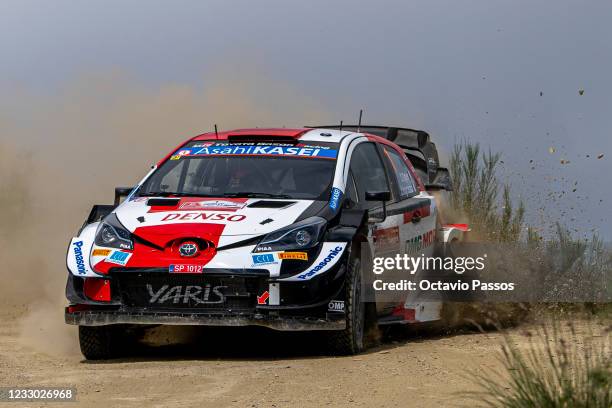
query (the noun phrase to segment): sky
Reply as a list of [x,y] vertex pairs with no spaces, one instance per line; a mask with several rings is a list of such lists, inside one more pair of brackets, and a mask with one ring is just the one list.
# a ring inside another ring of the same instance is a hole
[[[612,126],[612,2],[603,0],[581,1],[558,0],[538,1],[517,0],[375,1],[144,1],[41,1],[5,0],[0,3],[0,91],[8,120],[28,120],[28,105],[17,111],[10,110],[11,94],[19,92],[51,100],[62,97],[73,81],[103,72],[122,72],[141,89],[155,90],[169,84],[206,89],[210,79],[221,71],[237,78],[271,81],[287,87],[292,98],[319,107],[332,121],[356,122],[359,109],[364,109],[364,123],[399,125],[427,130],[444,155],[458,142],[466,139],[503,154],[499,178],[511,185],[514,198],[526,201],[529,224],[549,225],[558,219],[581,235],[596,231],[608,241],[612,240],[611,194]],[[284,123],[284,117],[277,117],[278,123],[251,123],[255,126],[303,125],[307,123]]]

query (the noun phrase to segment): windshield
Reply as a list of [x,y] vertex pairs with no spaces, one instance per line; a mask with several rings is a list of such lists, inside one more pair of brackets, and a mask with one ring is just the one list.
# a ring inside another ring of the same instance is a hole
[[205,143],[199,142],[180,149],[155,172],[139,189],[138,196],[189,196],[290,198],[294,199],[327,200],[332,182],[337,151],[332,144],[310,145],[262,144],[229,144],[225,142]]

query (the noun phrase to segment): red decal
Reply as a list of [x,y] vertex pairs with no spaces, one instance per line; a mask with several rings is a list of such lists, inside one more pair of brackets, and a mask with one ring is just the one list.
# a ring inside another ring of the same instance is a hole
[[266,304],[266,303],[269,297],[269,293],[270,292],[266,291],[260,296],[257,296],[258,305],[259,304],[261,305]]
[[213,213],[199,212],[187,212],[185,213],[172,213],[168,214],[161,219],[161,221],[186,220],[190,221],[195,220],[204,220],[221,221],[238,222],[243,221],[246,217],[246,215],[238,214]]
[[[179,254],[179,247],[186,239],[199,242],[200,250],[196,257],[189,258],[189,262],[204,266],[214,258],[221,234],[225,228],[225,224],[199,223],[188,222],[172,224],[137,227],[133,234],[145,241],[134,241],[134,249],[128,265],[134,268],[168,268],[172,265],[183,264],[187,260]],[[118,265],[102,261],[94,265],[94,270],[99,273],[108,273],[111,268],[117,268]],[[205,248],[201,245],[208,243]]]
[[228,216],[228,221],[235,222],[241,221],[245,219],[247,217],[244,215],[233,215],[229,217]]
[[468,224],[446,224],[445,227],[453,227],[465,232],[468,231],[470,231]]
[[393,310],[392,315],[394,316],[398,316],[402,317],[404,321],[416,322],[415,312],[415,309],[405,309],[403,305],[399,305]]
[[403,215],[403,224],[411,222],[414,215],[415,211],[408,211],[410,212],[405,212]]
[[408,223],[412,221],[413,217],[418,217],[423,218],[429,216],[430,216],[430,207],[431,206],[427,205],[412,211],[405,212],[403,215],[403,221],[404,223]]
[[[146,226],[136,228],[133,233],[135,235],[162,248],[167,246],[170,242],[180,239],[202,239],[212,242],[216,248],[225,225],[221,224],[205,223],[176,223],[174,224]],[[135,247],[133,257],[138,255]],[[137,241],[135,245],[139,244]]]
[[92,278],[86,278],[84,282],[84,294],[89,298],[96,301],[102,301],[109,302],[111,299],[110,281],[106,279]]
[[256,141],[260,139],[266,142],[266,138],[273,137],[284,137],[290,139],[297,139],[305,133],[312,129],[306,128],[284,128],[280,129],[276,128],[254,128],[252,129],[241,129],[215,133],[215,132],[206,133],[195,137],[190,140],[209,140],[213,139],[218,140],[226,140],[230,137],[241,137],[245,138],[248,137]]

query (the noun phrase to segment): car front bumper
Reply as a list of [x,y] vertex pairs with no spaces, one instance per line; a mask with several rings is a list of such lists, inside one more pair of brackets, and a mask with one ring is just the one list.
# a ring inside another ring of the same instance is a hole
[[[65,320],[68,324],[91,326],[120,324],[161,325],[251,326],[262,326],[281,331],[340,330],[345,328],[345,313],[329,309],[330,302],[344,301],[344,264],[340,263],[328,273],[303,282],[281,282],[271,279],[267,273],[230,270],[218,270],[204,274],[171,274],[158,271],[120,271],[109,274],[105,279],[109,282],[112,296],[107,302],[92,300],[83,289],[85,279],[69,275],[66,294],[71,306],[66,307]],[[176,287],[184,288],[190,285],[204,285],[204,283],[226,288],[225,303],[195,304],[182,296],[178,300],[172,295],[164,296],[162,300],[167,299],[165,303],[155,302],[151,295],[155,292],[164,288],[166,294]],[[258,302],[262,293],[266,293],[273,283],[278,287],[279,294],[277,303],[266,301]],[[154,285],[153,293],[143,289],[149,284]]]
[[88,326],[99,326],[115,324],[160,325],[194,325],[236,327],[241,326],[261,326],[281,331],[341,330],[345,328],[346,324],[344,314],[334,313],[328,313],[326,318],[289,316],[283,316],[272,314],[231,314],[225,313],[219,314],[188,312],[136,311],[116,310],[106,310],[102,308],[90,310],[71,310],[71,307],[66,307],[65,320],[68,324]]

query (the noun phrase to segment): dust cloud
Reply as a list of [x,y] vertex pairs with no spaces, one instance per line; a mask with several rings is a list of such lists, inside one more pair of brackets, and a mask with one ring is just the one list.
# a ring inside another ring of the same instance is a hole
[[118,72],[82,77],[66,85],[51,95],[34,94],[22,89],[14,89],[0,98],[0,256],[3,265],[0,271],[0,312],[20,320],[20,342],[48,354],[74,353],[78,348],[75,328],[63,323],[64,290],[66,275],[65,256],[68,243],[83,222],[93,204],[112,203],[114,186],[133,186],[148,170],[150,166],[188,137],[211,130],[216,122],[220,129],[263,126],[300,126],[307,123],[330,122],[330,116],[317,100],[309,100],[302,90],[252,72],[248,74],[225,69],[205,77],[198,87],[171,83],[152,89],[124,74]]

